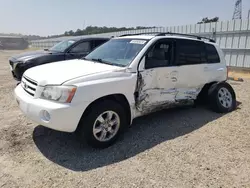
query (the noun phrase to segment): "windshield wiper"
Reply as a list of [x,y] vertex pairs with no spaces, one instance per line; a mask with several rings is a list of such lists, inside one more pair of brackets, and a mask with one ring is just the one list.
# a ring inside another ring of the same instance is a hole
[[97,62],[106,64],[111,65],[115,65],[115,64],[108,61],[106,61],[102,59],[98,58],[99,59],[95,58],[93,58],[89,60],[96,61]]
[[93,61],[105,64],[117,66],[124,67],[123,65],[109,62],[109,61],[104,60],[100,58],[94,58],[88,59],[84,57],[82,58],[81,59],[89,61]]

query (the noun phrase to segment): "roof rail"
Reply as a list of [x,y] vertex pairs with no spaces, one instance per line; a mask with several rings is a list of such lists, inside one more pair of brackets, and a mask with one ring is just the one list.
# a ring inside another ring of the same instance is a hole
[[120,35],[119,37],[129,36],[138,35],[154,34],[155,36],[159,36],[174,35],[184,36],[186,37],[199,39],[200,40],[205,39],[209,41],[210,42],[211,42],[215,43],[216,41],[210,38],[200,36],[196,35],[186,34],[179,33],[165,32],[149,32],[147,33],[142,33],[128,34]]
[[208,42],[212,42],[215,43],[215,40],[214,40],[210,38],[200,36],[196,35],[185,34],[179,33],[166,32],[164,33],[159,33],[155,36],[159,36],[172,35],[176,35],[188,37],[193,38],[200,39],[198,40],[205,39],[210,41]]
[[148,32],[146,33],[139,33],[129,34],[125,34],[118,36],[121,37],[128,36],[139,35],[143,35],[152,34],[156,35],[160,33],[161,32]]

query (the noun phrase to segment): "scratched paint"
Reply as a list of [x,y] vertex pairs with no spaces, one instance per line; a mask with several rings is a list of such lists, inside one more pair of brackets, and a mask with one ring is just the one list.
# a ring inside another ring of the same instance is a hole
[[139,74],[137,83],[136,90],[138,94],[137,98],[135,98],[135,106],[138,113],[142,115],[150,113],[159,110],[169,108],[176,106],[181,105],[192,102],[196,99],[201,89],[200,87],[194,88],[179,88],[175,86],[178,80],[178,71],[168,71],[164,70],[160,71],[153,71],[156,69],[152,69]]
[[196,87],[198,88],[190,88],[192,89],[186,88],[178,88],[178,94],[176,96],[176,100],[180,100],[185,99],[195,100],[200,92],[202,88],[200,87]]
[[[141,73],[138,77],[137,87],[136,88],[136,92],[138,93],[138,97],[135,100],[136,109],[141,113],[145,114],[151,111],[151,112],[155,110],[160,108],[164,108],[170,104],[176,103],[175,102],[176,89],[174,88],[165,89],[164,85],[161,83],[163,82],[162,77],[154,74],[156,73],[152,70],[149,71],[146,71],[142,76]],[[166,77],[171,77],[171,73],[170,73],[166,75],[168,76]],[[166,81],[170,82],[172,81],[168,80]]]

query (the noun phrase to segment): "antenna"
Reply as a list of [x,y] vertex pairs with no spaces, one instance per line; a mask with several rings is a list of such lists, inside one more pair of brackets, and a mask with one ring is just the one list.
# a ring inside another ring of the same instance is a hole
[[242,0],[237,0],[235,4],[234,12],[232,20],[233,18],[233,20],[238,19],[242,19]]

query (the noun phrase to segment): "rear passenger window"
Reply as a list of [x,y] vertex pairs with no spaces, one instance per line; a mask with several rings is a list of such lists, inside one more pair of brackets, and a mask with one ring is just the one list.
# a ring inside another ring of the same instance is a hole
[[205,44],[207,56],[207,62],[210,63],[219,63],[220,61],[220,59],[218,53],[216,49],[213,45],[209,44]]
[[177,53],[176,64],[179,65],[188,65],[197,64],[201,64],[206,62],[205,55],[204,43],[202,42],[190,40],[178,40],[177,43]]

